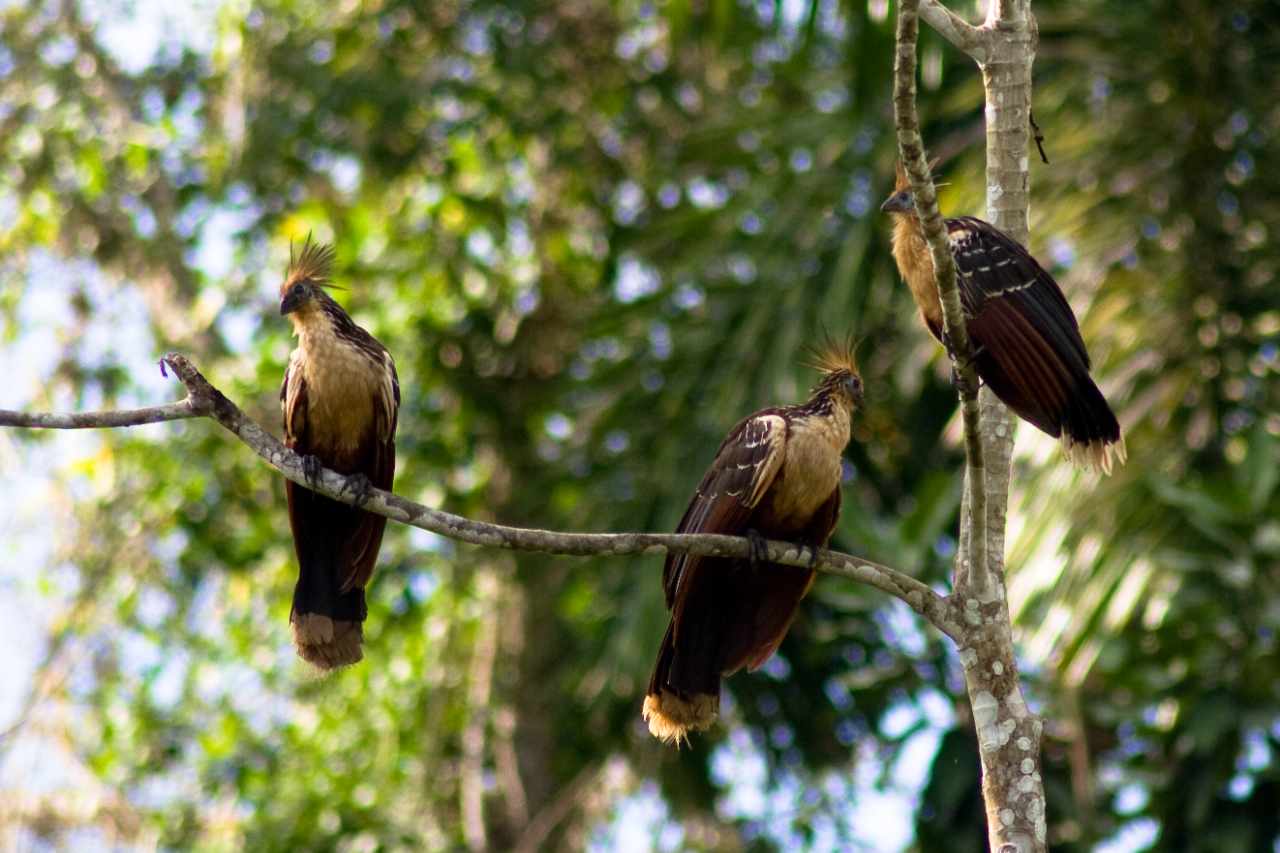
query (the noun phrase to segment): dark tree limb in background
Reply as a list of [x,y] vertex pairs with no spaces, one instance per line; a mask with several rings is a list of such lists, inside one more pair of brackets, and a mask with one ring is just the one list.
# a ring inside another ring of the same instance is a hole
[[514,849],[514,853],[537,853],[556,826],[586,799],[601,782],[601,777],[608,772],[608,765],[599,761],[589,763],[529,822]]
[[[989,847],[992,853],[1042,853],[1047,850],[1046,806],[1041,769],[1042,720],[1027,708],[1022,692],[1013,645],[1004,570],[1004,548],[1010,464],[1017,419],[984,387],[978,398],[962,397],[968,468],[954,589],[946,601],[961,614],[967,632],[952,636],[957,644],[979,742]],[[991,0],[985,25],[975,28],[933,0],[900,0],[895,75],[895,122],[901,153],[932,255],[945,318],[945,330],[953,358],[975,388],[970,341],[964,332],[953,260],[924,157],[915,105],[917,15],[975,60],[983,72],[987,125],[987,219],[1025,245],[1027,241],[1027,181],[1031,77],[1037,31],[1027,0]]]
[[[570,556],[605,556],[691,554],[749,559],[751,546],[746,538],[708,534],[674,534],[636,533],[602,534],[566,533],[530,528],[518,528],[476,521],[418,504],[387,491],[371,488],[362,509],[461,542],[498,548]],[[227,429],[290,480],[350,505],[362,491],[345,476],[324,468],[314,484],[307,478],[302,459],[249,417],[215,387],[182,355],[173,352],[162,358],[161,367],[171,369],[187,388],[188,397],[180,402],[138,410],[67,414],[57,413],[28,413],[0,410],[0,427],[58,428],[63,429],[112,428],[195,418],[211,418]],[[838,552],[823,550],[816,555],[807,547],[776,541],[767,543],[766,560],[787,565],[812,568],[865,583],[904,601],[938,628],[954,637],[963,624],[946,600],[927,585],[896,570]]]

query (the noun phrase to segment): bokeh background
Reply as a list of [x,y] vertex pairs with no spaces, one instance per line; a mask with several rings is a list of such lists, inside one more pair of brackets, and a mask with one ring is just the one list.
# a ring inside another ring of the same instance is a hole
[[[396,491],[412,499],[484,520],[580,531],[671,530],[724,431],[754,408],[801,399],[815,376],[797,363],[820,326],[857,334],[868,400],[847,455],[844,516],[832,544],[945,587],[955,534],[962,462],[947,363],[896,278],[878,205],[892,184],[892,10],[886,0],[531,0],[124,2],[33,1],[0,5],[0,407],[35,410],[125,408],[181,398],[155,360],[178,349],[258,421],[278,430],[278,387],[292,342],[276,300],[291,244],[310,234],[337,247],[339,300],[395,354],[402,386]],[[654,742],[638,717],[642,694],[665,621],[658,559],[571,559],[484,551],[392,525],[372,587],[365,662],[327,680],[310,677],[287,645],[287,616],[295,569],[281,478],[212,422],[194,421],[110,432],[0,434],[0,848],[27,851],[797,850],[979,852],[985,840],[972,726],[951,645],[898,602],[844,579],[821,577],[778,656],[760,674],[729,679],[722,723],[679,752]],[[1024,427],[1016,447],[1009,545],[1010,591],[1028,695],[1046,722],[1045,773],[1052,850],[1274,852],[1280,832],[1280,669],[1274,656],[1280,613],[1280,252],[1280,6],[1246,0],[1036,0],[1040,34],[1033,105],[1050,163],[1030,163],[1032,246],[1075,306],[1099,381],[1127,430],[1130,463],[1107,480],[1072,472],[1049,439]],[[922,27],[921,110],[948,214],[983,214],[981,82],[970,61]]]

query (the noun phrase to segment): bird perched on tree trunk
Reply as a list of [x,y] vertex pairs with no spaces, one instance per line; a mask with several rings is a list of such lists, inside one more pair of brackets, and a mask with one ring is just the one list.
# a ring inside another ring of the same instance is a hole
[[828,335],[824,351],[814,351],[814,366],[825,374],[808,403],[764,409],[741,421],[724,440],[675,532],[745,535],[753,541],[751,560],[678,555],[669,556],[664,564],[663,587],[672,618],[664,637],[642,709],[652,734],[668,743],[686,741],[691,730],[706,730],[718,715],[721,679],[745,666],[754,672],[774,654],[795,618],[800,602],[817,576],[814,570],[765,562],[759,553],[766,538],[794,542],[816,550],[825,546],[840,514],[842,453],[850,438],[850,409],[864,406],[863,392],[849,339],[838,345]]
[[[310,243],[309,237],[298,258],[293,259],[281,291],[281,315],[289,315],[299,341],[291,356],[281,391],[286,446],[302,455],[313,483],[322,466],[356,478],[362,495],[372,486],[391,490],[395,463],[394,439],[400,395],[394,361],[384,346],[361,327],[325,292],[334,255],[331,248]],[[362,626],[367,614],[364,590],[372,575],[387,519],[285,481],[299,574],[290,617],[292,640],[301,658],[325,671],[362,660]]]
[[[1090,375],[1090,361],[1073,312],[1056,282],[1017,241],[986,222],[969,216],[944,220],[957,270],[965,326],[974,345],[977,374],[1000,400],[1027,422],[1061,441],[1063,455],[1079,468],[1111,473],[1113,453],[1122,464],[1128,455],[1117,419]],[[945,345],[943,315],[931,258],[903,167],[899,162],[894,193],[880,208],[893,215],[892,253],[931,334]]]

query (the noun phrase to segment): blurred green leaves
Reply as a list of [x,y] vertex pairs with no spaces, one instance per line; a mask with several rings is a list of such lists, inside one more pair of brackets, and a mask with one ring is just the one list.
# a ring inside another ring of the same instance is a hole
[[[858,336],[869,407],[855,418],[837,546],[945,585],[960,493],[960,456],[946,435],[956,405],[940,356],[892,271],[876,206],[889,182],[891,30],[879,4],[444,2],[338,6],[289,0],[221,10],[211,53],[170,45],[141,71],[120,64],[70,2],[5,8],[0,72],[0,302],[7,341],[23,340],[22,311],[48,290],[67,303],[34,405],[128,405],[159,393],[124,344],[181,350],[255,418],[272,426],[290,337],[274,306],[290,243],[310,233],[337,246],[342,303],[395,354],[403,390],[396,491],[436,506],[507,523],[580,530],[670,530],[726,429],[756,407],[799,399],[815,377],[797,364],[819,324]],[[534,825],[547,847],[580,848],[639,780],[657,779],[690,849],[729,849],[849,838],[847,777],[859,754],[891,759],[915,731],[884,724],[926,696],[957,695],[951,645],[879,595],[838,578],[821,578],[770,673],[730,678],[727,721],[678,754],[660,747],[638,725],[639,700],[665,620],[656,560],[513,558],[390,528],[371,601],[366,662],[329,680],[308,680],[284,634],[293,561],[279,480],[209,423],[110,434],[61,471],[56,568],[74,578],[30,709],[166,848],[216,850],[513,848]],[[1134,819],[1160,822],[1160,848],[1269,850],[1275,838],[1278,592],[1276,247],[1275,10],[1267,5],[1097,3],[1041,2],[1035,112],[1054,165],[1033,168],[1032,247],[1062,282],[1129,440],[1130,464],[1106,481],[1071,473],[1049,441],[1024,428],[1014,474],[1010,585],[1033,695],[1047,721],[1051,845],[1082,850]],[[947,156],[946,212],[982,214],[977,73],[929,33],[923,49],[941,60],[920,96],[930,148]],[[978,850],[968,723],[961,703],[922,797],[918,845]],[[736,780],[714,762],[739,753],[761,764],[761,788],[802,798],[781,835],[729,803]],[[107,291],[142,300],[146,319],[103,322],[98,284],[49,288],[49,259],[91,259]],[[72,823],[26,829],[69,848]]]

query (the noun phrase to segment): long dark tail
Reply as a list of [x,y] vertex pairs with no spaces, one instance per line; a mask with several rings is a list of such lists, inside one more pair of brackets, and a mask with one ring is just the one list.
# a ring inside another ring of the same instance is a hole
[[[673,621],[666,631],[644,703],[642,712],[652,734],[666,743],[679,744],[682,740],[687,741],[690,731],[705,731],[716,719],[719,709],[720,675],[707,666],[705,658],[697,662],[689,655],[680,654],[682,680],[672,683],[672,666],[677,656],[674,640],[675,625]],[[691,689],[676,685],[686,683],[691,672],[697,672],[692,680],[701,686]]]
[[982,314],[966,321],[971,334],[982,349],[975,362],[980,377],[1003,403],[1025,420],[1062,442],[1064,455],[1078,467],[1111,473],[1113,453],[1123,463],[1127,454],[1118,420],[1090,375],[1087,355],[1070,313],[1062,316],[1043,310],[1033,298],[1039,292],[1031,289],[988,301]]
[[1076,466],[1088,470],[1111,473],[1113,452],[1122,464],[1127,460],[1127,450],[1119,423],[1100,390],[1089,376],[1078,377],[1077,386],[1061,416],[1061,442],[1064,455]]
[[718,715],[721,678],[742,668],[757,669],[775,652],[795,618],[800,602],[817,573],[764,562],[753,568],[745,561],[702,558],[689,574],[673,610],[673,618],[663,639],[642,710],[652,734],[668,743],[680,743],[694,730],[706,730]]
[[295,648],[302,659],[326,671],[362,660],[362,625],[368,615],[363,584],[341,592],[342,580],[351,575],[350,544],[366,513],[286,481],[299,575],[294,594],[290,620]]
[[1020,417],[1061,442],[1064,456],[1076,466],[1087,470],[1111,473],[1113,454],[1122,463],[1127,459],[1127,452],[1120,426],[1108,403],[1088,373],[1069,375],[1056,371],[1045,371],[1042,384],[1030,393],[992,361],[987,352],[978,356],[978,374],[997,397]]

